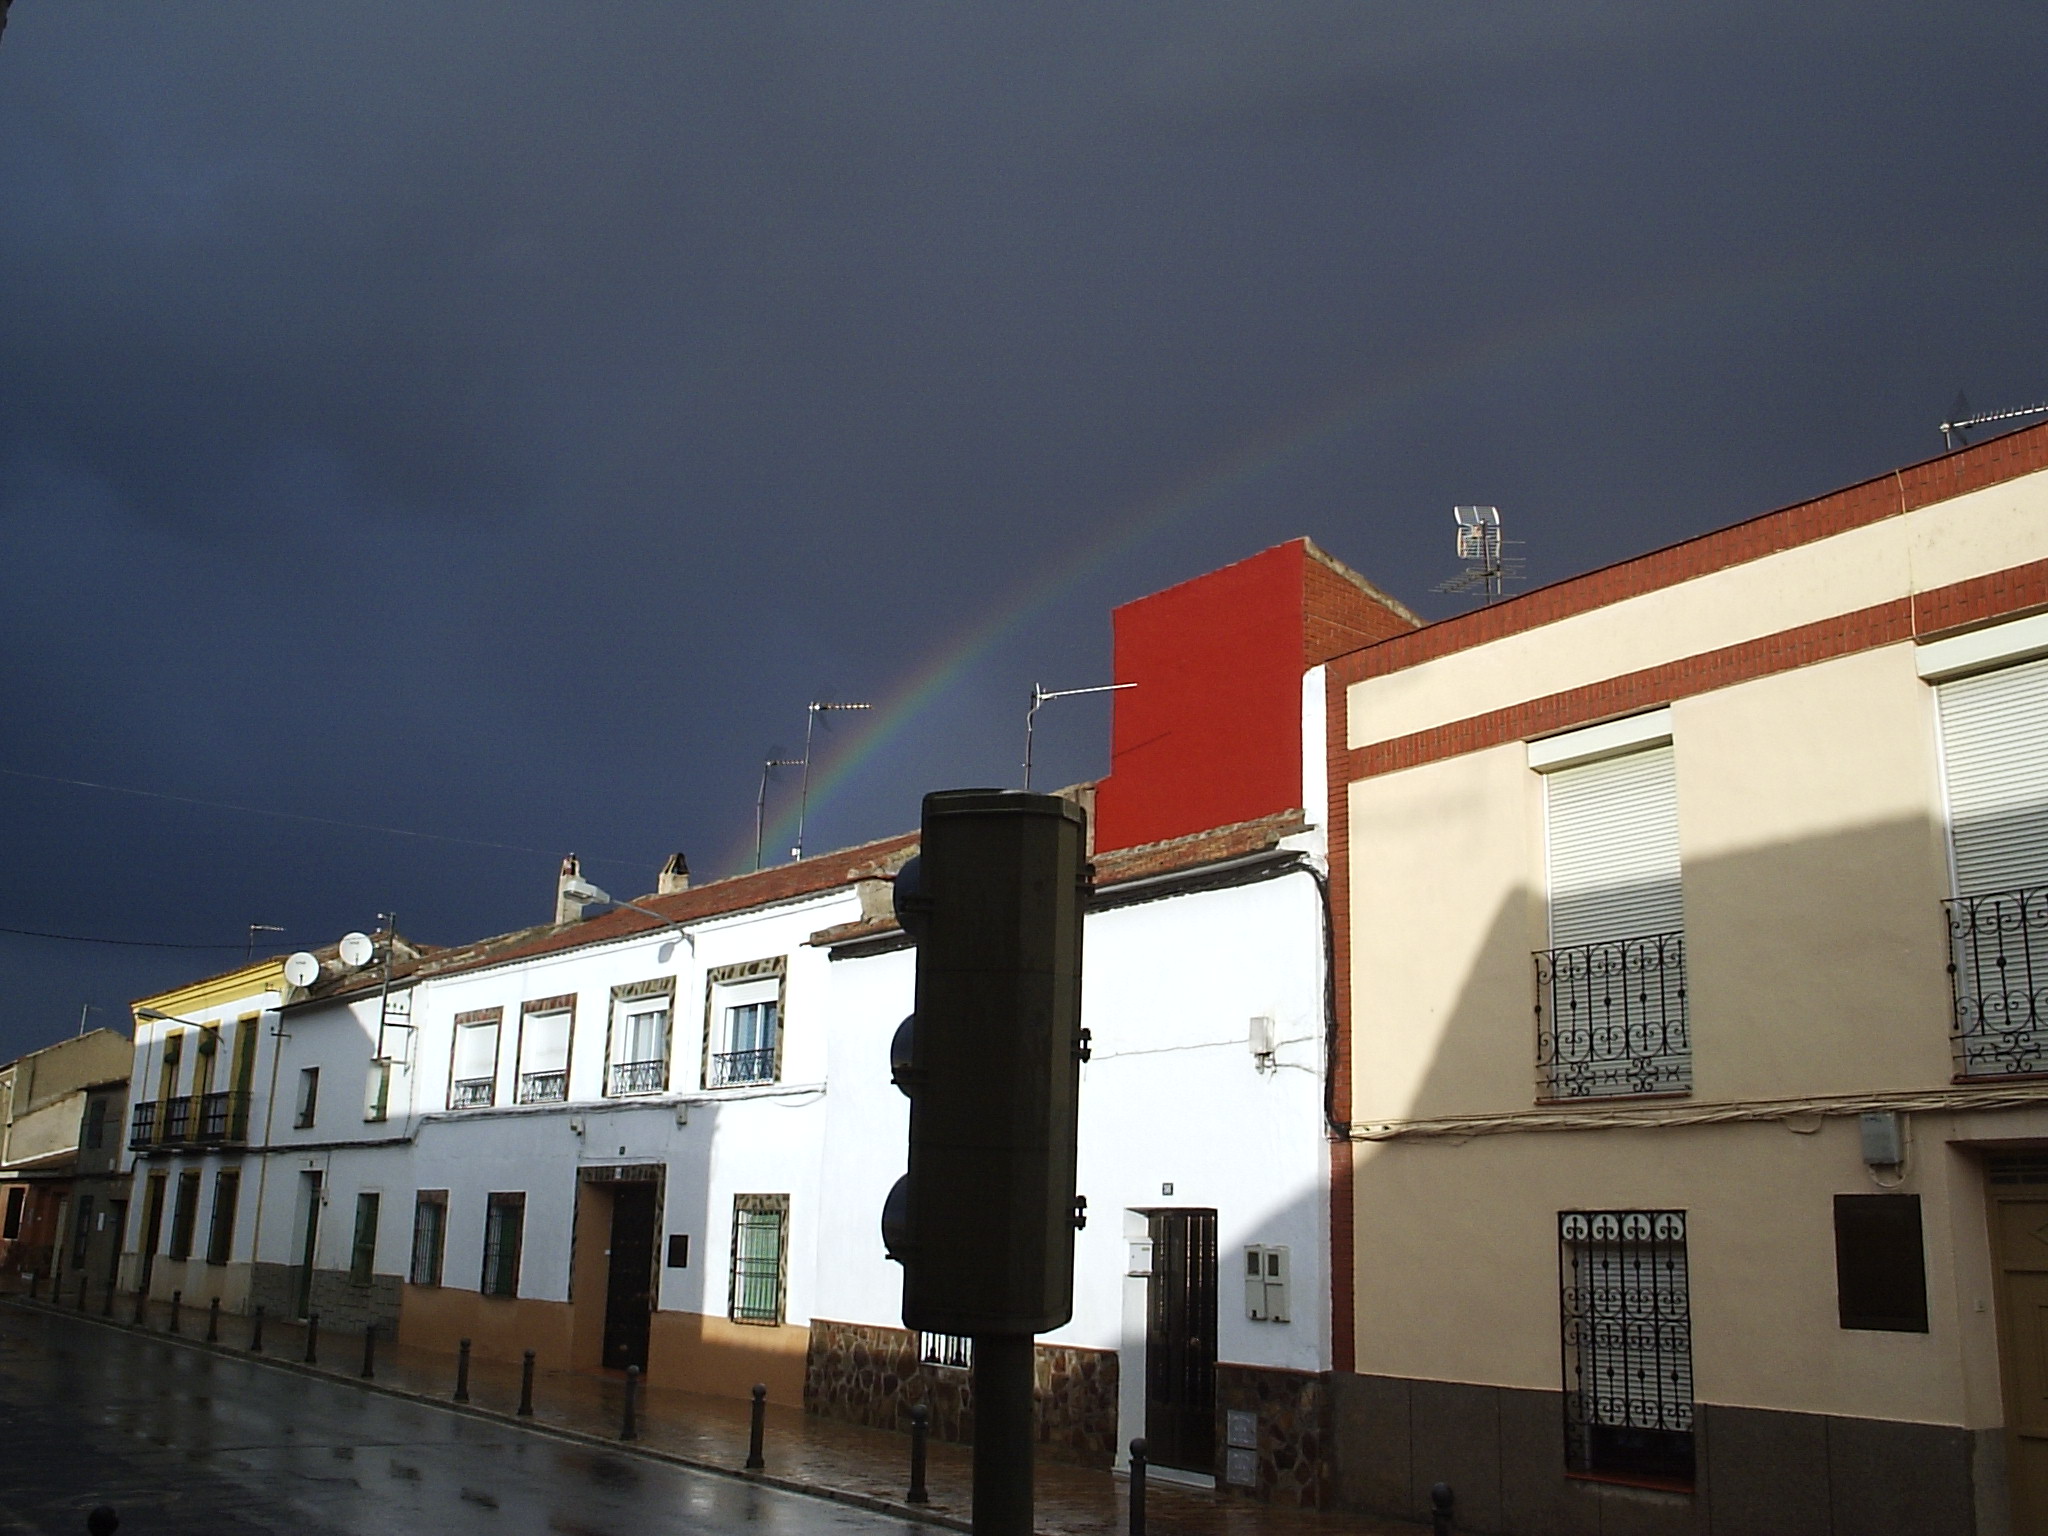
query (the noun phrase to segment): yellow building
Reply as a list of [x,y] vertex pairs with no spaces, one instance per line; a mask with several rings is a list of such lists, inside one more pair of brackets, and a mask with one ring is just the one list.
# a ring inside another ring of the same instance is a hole
[[1332,852],[1344,1045],[1336,1100],[1351,1137],[1333,1156],[1336,1381],[1333,1462],[1345,1502],[1413,1518],[1447,1482],[1462,1530],[1520,1532],[2048,1533],[2048,676],[2048,426],[2016,434],[1365,648],[1329,665]]

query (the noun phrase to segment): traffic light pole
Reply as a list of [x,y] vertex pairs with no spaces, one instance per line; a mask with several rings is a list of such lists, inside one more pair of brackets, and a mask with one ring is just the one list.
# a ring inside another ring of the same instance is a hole
[[971,1380],[974,1414],[972,1515],[973,1536],[1031,1536],[1034,1524],[1033,1335],[974,1335]]

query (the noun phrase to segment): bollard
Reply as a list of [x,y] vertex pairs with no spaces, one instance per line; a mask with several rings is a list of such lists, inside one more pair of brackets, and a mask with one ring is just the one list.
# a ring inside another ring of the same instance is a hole
[[360,1374],[361,1379],[374,1379],[375,1372],[374,1365],[375,1342],[377,1329],[375,1321],[367,1323],[364,1332],[363,1362]]
[[29,1300],[34,1301],[40,1300],[40,1272],[31,1272],[29,1276]]
[[1431,1487],[1430,1497],[1432,1506],[1431,1523],[1432,1536],[1453,1536],[1453,1520],[1454,1494],[1448,1483],[1438,1482]]
[[219,1343],[220,1300],[217,1295],[209,1299],[208,1322],[205,1341],[209,1343]]
[[308,1315],[304,1364],[317,1364],[317,1347],[319,1324],[319,1318],[317,1312]]
[[182,1291],[174,1289],[171,1299],[168,1329],[169,1334],[177,1335],[181,1333],[181,1304]]
[[472,1339],[465,1337],[459,1341],[456,1377],[456,1382],[452,1400],[459,1403],[466,1403],[470,1401],[469,1380],[472,1346]]
[[86,1528],[89,1536],[111,1536],[119,1529],[120,1521],[115,1510],[108,1506],[98,1506],[87,1515]]
[[527,1348],[523,1353],[521,1397],[517,1411],[517,1416],[533,1416],[533,1390],[536,1360],[536,1351]]
[[146,1327],[147,1321],[147,1293],[146,1288],[140,1288],[136,1294],[135,1311],[133,1321],[134,1326],[141,1327]]
[[628,1366],[626,1374],[622,1430],[619,1437],[623,1442],[638,1439],[635,1414],[636,1404],[635,1400],[640,1376],[639,1366]]
[[265,1309],[260,1305],[255,1308],[249,1349],[253,1353],[262,1353],[264,1346]]
[[907,1502],[917,1504],[930,1502],[926,1482],[929,1409],[921,1403],[914,1406],[911,1412],[911,1471]]
[[1147,1441],[1141,1437],[1130,1441],[1130,1483],[1128,1528],[1129,1536],[1145,1536],[1146,1524],[1146,1495]]
[[116,1285],[115,1278],[110,1276],[105,1285],[103,1297],[102,1315],[108,1318],[113,1318],[116,1293]]
[[752,1389],[752,1400],[749,1451],[745,1466],[749,1470],[759,1470],[765,1467],[763,1452],[763,1440],[765,1409],[767,1390],[764,1384],[756,1383]]
[[86,1276],[80,1275],[78,1285],[78,1296],[77,1309],[82,1313],[87,1310],[87,1294],[88,1282]]

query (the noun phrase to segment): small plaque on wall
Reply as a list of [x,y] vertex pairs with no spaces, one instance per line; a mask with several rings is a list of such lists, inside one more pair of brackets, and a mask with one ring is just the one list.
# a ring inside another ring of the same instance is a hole
[[1225,1463],[1225,1480],[1229,1485],[1243,1487],[1255,1487],[1257,1483],[1258,1463],[1257,1452],[1252,1449],[1234,1446],[1227,1449]]
[[679,1269],[687,1268],[689,1253],[689,1234],[672,1234],[668,1237],[667,1256],[667,1267]]

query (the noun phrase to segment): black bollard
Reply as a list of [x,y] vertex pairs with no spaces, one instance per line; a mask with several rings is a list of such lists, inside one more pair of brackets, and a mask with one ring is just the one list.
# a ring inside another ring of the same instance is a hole
[[265,1309],[260,1305],[255,1308],[249,1349],[253,1353],[262,1353],[264,1346]]
[[920,1504],[930,1502],[926,1482],[929,1411],[925,1404],[919,1403],[911,1409],[911,1467],[907,1503]]
[[1146,1524],[1146,1493],[1147,1441],[1141,1437],[1130,1441],[1130,1483],[1128,1528],[1129,1536],[1145,1536]]
[[147,1293],[146,1288],[138,1289],[136,1296],[135,1311],[133,1321],[134,1326],[143,1327],[147,1325]]
[[472,1340],[466,1337],[459,1340],[455,1388],[452,1400],[459,1403],[466,1403],[470,1401],[469,1380],[472,1346]]
[[115,1280],[111,1275],[105,1285],[103,1295],[102,1315],[108,1318],[113,1318],[116,1293],[116,1285]]
[[308,1315],[304,1363],[317,1365],[317,1348],[319,1325],[319,1317],[317,1313]]
[[40,1300],[40,1281],[41,1277],[39,1272],[31,1272],[29,1279],[29,1300],[34,1301]]
[[90,1536],[111,1536],[119,1529],[120,1521],[116,1511],[108,1506],[98,1506],[89,1513],[86,1520],[86,1529]]
[[175,1335],[181,1334],[181,1303],[182,1291],[174,1289],[171,1299],[171,1307],[168,1328],[169,1333]]
[[1432,1507],[1431,1522],[1432,1536],[1452,1536],[1453,1524],[1454,1492],[1447,1483],[1439,1482],[1432,1486],[1430,1496]]
[[80,1275],[78,1285],[78,1296],[77,1309],[82,1313],[87,1310],[87,1294],[88,1282],[86,1276]]
[[527,1348],[523,1353],[521,1397],[517,1411],[517,1416],[533,1416],[533,1393],[536,1359],[536,1351]]
[[628,1366],[626,1375],[622,1429],[619,1438],[623,1441],[637,1440],[636,1411],[636,1396],[641,1372],[637,1366]]
[[374,1379],[375,1371],[374,1364],[375,1342],[377,1330],[375,1321],[367,1323],[364,1332],[363,1359],[360,1375],[361,1379]]
[[749,1451],[745,1466],[749,1470],[764,1469],[763,1443],[765,1410],[767,1390],[764,1384],[756,1383],[752,1389],[752,1401]]
[[208,1322],[205,1340],[209,1343],[219,1343],[220,1300],[217,1295],[209,1299]]

